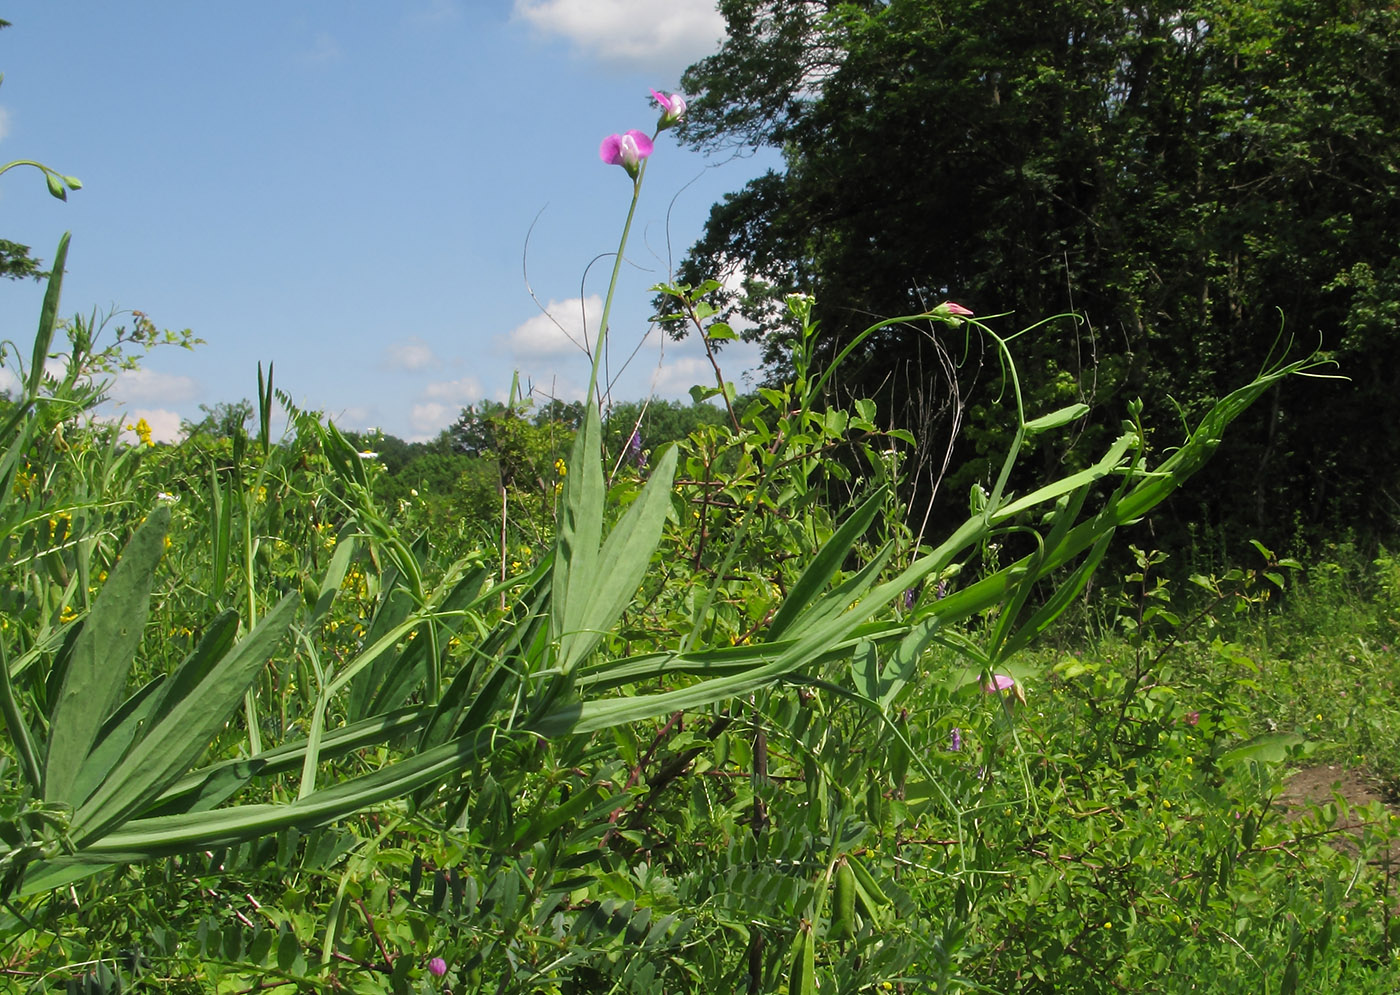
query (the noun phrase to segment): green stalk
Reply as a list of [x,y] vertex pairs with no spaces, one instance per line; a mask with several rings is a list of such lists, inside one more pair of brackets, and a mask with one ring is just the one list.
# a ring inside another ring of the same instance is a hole
[[[601,407],[601,394],[596,394],[599,367],[608,329],[609,316],[622,263],[648,161],[644,159],[634,181],[634,190],[615,258],[595,343],[588,395],[596,395],[596,399]],[[659,133],[653,136],[653,142]]]

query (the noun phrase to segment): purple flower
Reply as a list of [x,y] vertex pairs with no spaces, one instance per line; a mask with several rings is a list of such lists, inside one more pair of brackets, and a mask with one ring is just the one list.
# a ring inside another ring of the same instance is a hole
[[1199,711],[1190,711],[1184,718],[1185,723],[1189,726],[1196,726],[1199,721]]
[[962,748],[962,737],[959,727],[953,727],[950,734],[949,750],[953,752],[959,752]]
[[903,603],[905,610],[910,610],[915,605],[917,598],[917,588],[911,587],[906,589],[903,595]]
[[440,957],[433,957],[428,964],[428,968],[431,974],[437,977],[443,976],[447,970],[447,965],[444,959]]
[[642,448],[642,443],[639,431],[634,429],[628,441],[625,452],[625,457],[635,465],[638,470],[645,468],[647,461],[646,455]]
[[622,166],[634,180],[638,174],[641,164],[653,151],[653,142],[645,133],[634,129],[620,135],[614,134],[609,136],[602,141],[599,151],[600,157],[605,163]]
[[685,99],[679,93],[668,96],[656,90],[651,90],[652,95],[662,109],[662,115],[658,122],[658,131],[667,129],[678,123],[684,115],[687,107]]

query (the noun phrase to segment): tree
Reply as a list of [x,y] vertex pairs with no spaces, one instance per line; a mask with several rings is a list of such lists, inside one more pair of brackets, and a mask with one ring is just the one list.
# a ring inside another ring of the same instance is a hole
[[180,431],[186,438],[203,435],[218,439],[231,439],[245,434],[254,416],[254,403],[246,398],[235,402],[220,402],[211,407],[200,403],[199,408],[204,416],[197,421],[182,418]]
[[[1177,397],[1188,417],[1257,371],[1277,347],[1280,326],[1335,355],[1353,384],[1304,381],[1282,387],[1236,436],[1199,491],[1213,507],[1232,507],[1232,523],[1278,538],[1284,502],[1312,521],[1385,521],[1375,496],[1399,483],[1400,437],[1373,428],[1400,418],[1400,347],[1393,328],[1400,313],[1400,173],[1400,10],[1382,3],[1210,0],[1193,6],[1107,5],[1081,0],[864,0],[852,3],[725,0],[729,38],[719,53],[689,68],[682,85],[697,95],[682,137],[700,149],[765,144],[782,148],[787,168],[758,178],[714,208],[703,235],[680,269],[685,283],[741,267],[750,289],[724,302],[750,319],[780,364],[786,341],[778,301],[789,291],[813,292],[827,359],[876,318],[917,312],[950,298],[981,312],[1013,310],[1020,323],[1075,310],[1086,324],[1059,323],[1018,342],[1022,373],[1040,410],[1081,397],[1112,425],[1132,396]],[[964,346],[902,326],[870,337],[839,378],[847,390],[876,397],[896,423],[911,424],[952,392],[966,419],[961,455],[976,476],[978,455],[997,451],[1006,436],[986,398],[1000,385],[969,358],[954,383],[944,383],[936,356],[958,356]],[[1045,451],[1045,464],[1076,459],[1075,452]]]
[[9,279],[32,278],[38,280],[44,280],[48,274],[41,261],[30,255],[30,247],[0,238],[0,276]]

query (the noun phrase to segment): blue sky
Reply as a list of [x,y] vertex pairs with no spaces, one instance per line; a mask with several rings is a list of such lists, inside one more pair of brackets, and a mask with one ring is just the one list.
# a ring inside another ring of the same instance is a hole
[[[0,161],[35,158],[84,182],[65,204],[48,196],[38,172],[16,169],[0,178],[0,234],[49,261],[63,231],[73,232],[62,301],[64,314],[141,310],[162,328],[189,329],[207,342],[193,351],[162,349],[113,386],[126,421],[144,415],[163,439],[200,406],[255,396],[257,362],[275,362],[277,386],[350,429],[372,427],[412,440],[435,436],[468,402],[505,396],[514,371],[547,393],[577,398],[588,377],[587,360],[533,302],[525,281],[563,327],[578,335],[582,299],[595,308],[606,289],[610,260],[590,261],[615,249],[632,188],[623,170],[600,163],[597,144],[609,133],[655,126],[648,89],[674,90],[684,66],[716,48],[724,27],[710,0],[447,0],[121,4],[82,1],[14,3],[0,14],[14,25],[0,33]],[[612,320],[612,357],[638,353],[614,389],[615,398],[680,397],[712,375],[697,343],[665,343],[648,326],[650,293],[698,235],[712,203],[775,163],[775,156],[706,159],[662,135],[651,162]],[[0,282],[0,336],[28,348],[43,291],[38,283]],[[742,382],[755,351],[735,346],[724,356],[725,376]]]

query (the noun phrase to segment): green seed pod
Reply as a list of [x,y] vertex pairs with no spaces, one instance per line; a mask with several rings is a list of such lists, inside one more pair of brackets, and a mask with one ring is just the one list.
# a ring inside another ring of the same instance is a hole
[[855,925],[856,876],[847,858],[844,854],[837,860],[834,872],[834,882],[833,909],[830,921],[832,937],[838,940],[848,940],[854,937]]

